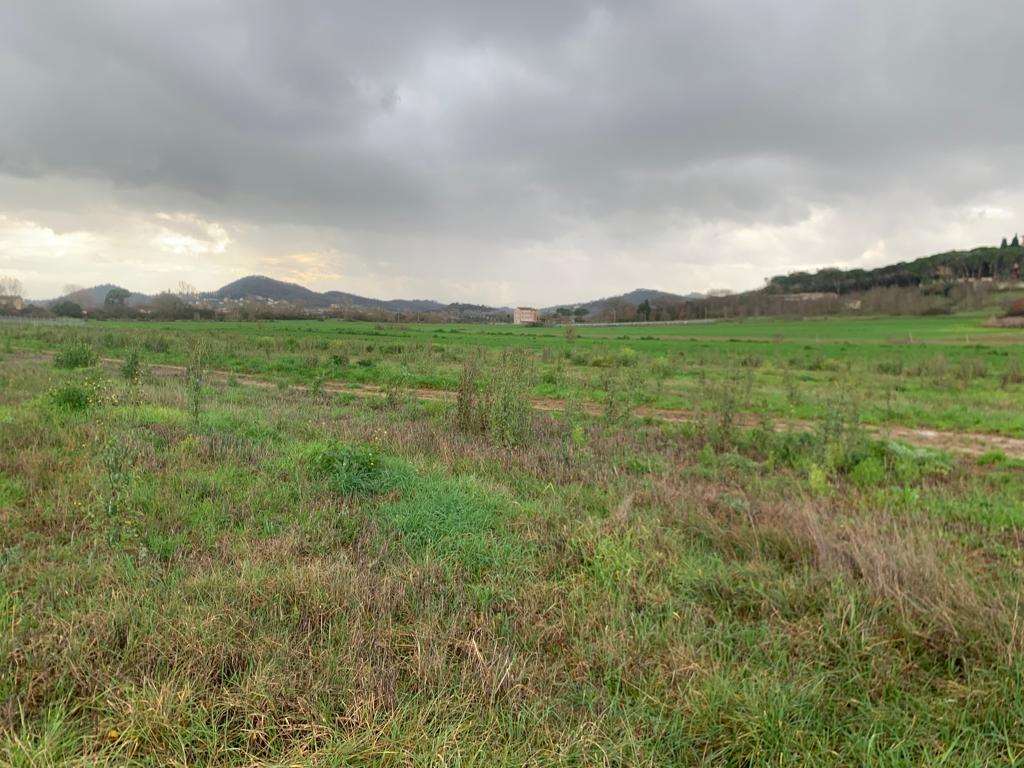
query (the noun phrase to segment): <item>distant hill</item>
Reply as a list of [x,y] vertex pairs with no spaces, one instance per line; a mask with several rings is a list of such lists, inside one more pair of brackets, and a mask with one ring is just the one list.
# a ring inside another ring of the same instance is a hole
[[796,272],[771,278],[764,290],[769,293],[805,293],[824,292],[847,293],[881,287],[907,287],[935,281],[984,278],[1009,279],[1014,275],[1015,264],[1024,269],[1024,248],[1010,245],[1003,247],[981,247],[966,251],[949,251],[906,262],[902,262],[873,269],[823,269],[814,273]]
[[335,305],[347,308],[372,309],[396,313],[433,312],[451,311],[457,313],[494,314],[507,312],[508,308],[496,308],[462,304],[444,304],[433,300],[415,299],[403,299],[381,300],[340,291],[330,291],[319,293],[298,284],[258,275],[241,278],[201,297],[216,300],[234,300],[257,299],[287,302],[307,308],[322,309]]
[[[333,306],[349,309],[375,310],[391,313],[440,313],[449,317],[480,320],[508,315],[512,310],[508,307],[495,307],[461,302],[445,303],[424,299],[377,299],[336,290],[318,292],[296,283],[279,280],[263,275],[250,275],[231,282],[214,291],[199,294],[199,299],[217,304],[253,300],[260,302],[286,303],[299,308],[314,310],[325,310]],[[647,299],[652,305],[674,303],[702,298],[703,294],[695,293],[682,295],[651,289],[637,289],[624,294],[571,304],[563,304],[542,309],[542,314],[552,314],[560,307],[585,308],[588,316],[596,316],[606,309],[615,305],[635,307]],[[39,303],[48,306],[66,297],[87,309],[102,307],[107,294],[116,285],[104,284]],[[149,303],[154,297],[132,291],[127,304],[137,307]]]
[[[69,300],[88,310],[103,306],[106,297],[110,290],[121,287],[113,284],[104,284],[78,290],[51,300],[35,302],[44,306],[49,306],[63,299]],[[131,292],[127,301],[128,306],[137,306],[148,303],[153,298],[143,293]]]
[[201,294],[201,298],[219,300],[232,300],[239,301],[251,299],[259,299],[286,302],[309,307],[327,307],[334,302],[322,294],[295,283],[282,281],[259,275],[254,275],[241,278],[228,284],[213,292]]
[[669,304],[704,298],[704,293],[675,294],[654,289],[647,289],[641,288],[619,295],[577,303],[564,304],[543,308],[542,315],[554,314],[559,308],[566,307],[572,309],[586,308],[588,315],[597,315],[616,305],[628,305],[635,308],[646,300],[653,305],[660,303]]

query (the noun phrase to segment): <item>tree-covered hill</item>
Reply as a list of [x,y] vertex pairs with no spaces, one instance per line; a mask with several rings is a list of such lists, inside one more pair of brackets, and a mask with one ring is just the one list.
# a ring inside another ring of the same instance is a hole
[[950,251],[874,269],[822,269],[815,273],[797,272],[771,278],[766,287],[768,293],[836,292],[840,294],[880,287],[921,285],[927,282],[979,278],[1011,279],[1020,275],[1020,269],[1024,267],[1024,251],[1015,236],[1013,242],[999,247],[981,247],[966,251]]

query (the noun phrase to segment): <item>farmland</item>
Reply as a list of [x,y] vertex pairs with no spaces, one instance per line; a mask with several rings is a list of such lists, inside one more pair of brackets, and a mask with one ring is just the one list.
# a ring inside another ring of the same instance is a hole
[[701,325],[521,328],[496,325],[405,325],[325,321],[0,324],[0,763],[16,765],[997,765],[1024,761],[1024,459],[997,447],[966,451],[913,439],[913,430],[1024,440],[1024,331],[986,327],[980,314],[927,317],[750,321]]

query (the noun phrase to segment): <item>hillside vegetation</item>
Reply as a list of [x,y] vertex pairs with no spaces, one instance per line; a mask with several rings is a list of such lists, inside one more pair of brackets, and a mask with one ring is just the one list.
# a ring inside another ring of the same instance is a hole
[[770,293],[833,292],[842,294],[879,288],[916,286],[931,282],[988,278],[1008,280],[1015,277],[1019,279],[1024,263],[1024,249],[1015,244],[1002,247],[981,247],[966,251],[949,251],[907,262],[903,262],[872,269],[823,269],[814,273],[796,272],[771,278],[766,289]]

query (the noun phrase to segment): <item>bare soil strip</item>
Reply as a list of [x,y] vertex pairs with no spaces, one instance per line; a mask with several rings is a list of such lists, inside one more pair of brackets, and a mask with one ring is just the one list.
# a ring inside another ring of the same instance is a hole
[[[1024,459],[1024,439],[981,433],[945,431],[889,425],[864,425],[866,430],[876,436],[898,440],[914,445],[974,456],[999,450],[1009,458]],[[245,386],[266,389],[282,389],[280,385],[255,376],[216,370],[204,371],[205,380],[225,383],[232,382]],[[351,384],[335,381],[325,381],[319,389],[324,392],[362,397],[377,397],[384,394],[384,388],[376,385]],[[632,412],[636,417],[673,422],[692,422],[700,417],[695,411],[637,407]],[[453,401],[456,395],[454,391],[420,388],[402,388],[401,393],[421,400]],[[814,422],[794,419],[772,419],[771,426],[778,431],[806,431],[814,428]],[[162,377],[183,377],[186,369],[183,365],[151,364],[146,367],[151,374]],[[564,407],[564,401],[552,398],[532,398],[533,409],[541,411],[561,411]],[[737,414],[736,423],[743,426],[755,426],[762,421],[752,414]],[[581,411],[591,415],[602,415],[603,409],[599,404],[580,404]],[[294,384],[283,387],[284,391],[309,392],[309,386]],[[108,367],[120,366],[124,361],[114,358],[101,358],[101,362]],[[35,358],[46,360],[52,359],[53,353],[39,353]]]

